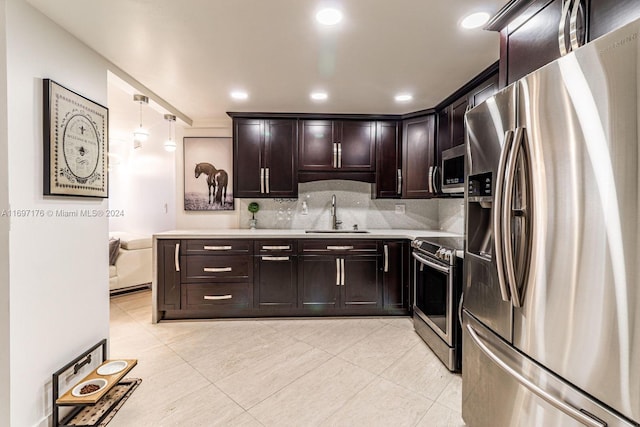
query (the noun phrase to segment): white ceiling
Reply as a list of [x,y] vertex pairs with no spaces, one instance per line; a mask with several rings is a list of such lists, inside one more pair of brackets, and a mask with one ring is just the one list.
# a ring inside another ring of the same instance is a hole
[[[26,0],[35,7],[193,120],[194,124],[224,118],[227,111],[364,113],[400,114],[433,107],[497,59],[499,55],[499,34],[480,30],[463,30],[457,25],[464,15],[481,9],[494,14],[507,0],[335,0],[331,2],[343,10],[346,19],[336,27],[320,27],[314,20],[315,12],[328,1],[319,0]],[[310,100],[309,93],[317,88],[329,92],[329,100],[319,104]],[[250,94],[247,101],[230,100],[229,92],[235,89],[244,89]],[[414,101],[401,104],[395,102],[392,97],[399,92],[414,93]]]

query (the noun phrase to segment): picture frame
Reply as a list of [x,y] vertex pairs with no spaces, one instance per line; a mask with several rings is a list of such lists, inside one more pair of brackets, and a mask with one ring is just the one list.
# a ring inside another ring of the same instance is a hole
[[104,198],[108,197],[107,155],[108,151],[108,108],[97,103],[49,79],[43,79],[43,195],[48,196],[62,196]]
[[232,137],[183,137],[184,177],[184,211],[229,211],[234,210],[233,181],[233,148]]

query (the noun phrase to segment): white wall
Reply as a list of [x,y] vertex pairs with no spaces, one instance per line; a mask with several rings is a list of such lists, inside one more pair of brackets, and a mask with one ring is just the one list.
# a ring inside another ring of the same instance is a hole
[[[111,217],[109,221],[109,231],[126,231],[141,234],[151,234],[176,228],[176,176],[175,160],[176,152],[171,153],[164,150],[164,141],[169,137],[169,124],[164,118],[163,113],[156,111],[149,105],[143,106],[143,124],[150,133],[149,139],[139,149],[133,149],[133,129],[139,125],[140,112],[139,105],[133,101],[133,94],[123,90],[110,80],[108,90],[110,113],[110,171],[109,209],[122,216]],[[182,126],[174,122],[176,140],[182,141]]]
[[[216,229],[239,228],[239,203],[236,202],[234,211],[222,211],[218,212],[210,211],[184,211],[184,171],[183,142],[182,137],[178,139],[178,147],[176,151],[176,185],[175,189],[176,193],[176,229]],[[232,123],[230,118],[219,123],[203,124],[194,123],[194,127],[184,129],[184,136],[189,137],[232,137]]]
[[[51,374],[109,333],[109,315],[107,246],[108,218],[54,218],[11,218],[10,241],[10,394],[10,426],[47,425],[51,409]],[[74,211],[80,209],[107,209],[107,200],[56,197],[44,198],[42,186],[43,145],[42,138],[42,78],[50,78],[103,105],[107,104],[107,66],[102,58],[42,15],[22,0],[7,1],[6,15],[8,112],[9,202],[12,209],[33,209]],[[0,348],[4,348],[7,342],[1,342]]]
[[[10,421],[10,322],[9,299],[10,295],[9,278],[9,220],[7,216],[0,215],[0,426],[8,426]],[[6,51],[6,33],[3,29],[0,33],[0,209],[8,207],[8,149],[7,112]],[[5,28],[6,16],[6,0],[0,0],[0,18],[1,28]]]

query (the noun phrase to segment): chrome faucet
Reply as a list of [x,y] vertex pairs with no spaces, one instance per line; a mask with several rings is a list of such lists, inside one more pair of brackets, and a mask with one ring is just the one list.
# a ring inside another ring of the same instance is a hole
[[331,211],[332,229],[334,230],[338,230],[340,225],[343,223],[337,219],[337,213],[336,198],[335,194],[333,195],[332,196],[331,207]]

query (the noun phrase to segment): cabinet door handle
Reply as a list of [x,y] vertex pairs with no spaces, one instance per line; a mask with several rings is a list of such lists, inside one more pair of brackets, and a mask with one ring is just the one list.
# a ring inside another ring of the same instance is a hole
[[265,168],[260,168],[260,193],[263,194],[265,193]]
[[338,151],[337,143],[334,142],[333,145],[333,167],[336,168],[338,167],[337,155]]
[[291,257],[287,256],[262,256],[261,259],[263,261],[289,261]]
[[327,250],[351,250],[355,248],[352,246],[326,246]]
[[224,272],[230,272],[232,271],[232,267],[215,267],[211,268],[205,267],[203,269],[204,272],[211,272],[215,273]]
[[341,260],[340,258],[341,264],[341,285],[344,286],[345,284],[345,270],[344,263],[345,261],[343,257]]
[[288,245],[278,246],[274,246],[264,245],[266,246],[262,246],[262,250],[290,250],[292,246]]
[[228,295],[206,295],[202,298],[205,300],[227,300],[232,299],[232,295],[230,294],[226,294]]
[[339,286],[341,285],[341,274],[340,270],[341,266],[340,262],[340,258],[336,258],[336,285]]
[[175,271],[178,272],[180,271],[179,254],[180,243],[176,243],[175,246],[174,260],[175,264]]
[[213,251],[224,251],[231,250],[232,248],[232,246],[204,246],[203,248],[204,250]]
[[558,37],[559,49],[561,56],[565,56],[568,52],[566,44],[565,35],[567,16],[570,11],[570,7],[573,0],[564,0],[563,3],[561,15],[559,24],[558,33]]
[[337,143],[338,149],[338,156],[337,154],[338,162],[338,168],[342,168],[342,150],[341,143]]
[[[570,19],[570,41],[572,50],[578,49],[584,42],[584,40],[578,40],[578,30],[577,26],[578,22],[578,14],[582,6],[582,0],[574,0],[573,8],[572,9]],[[586,21],[586,11],[583,16]],[[586,22],[585,25],[586,28]]]
[[388,246],[386,243],[383,248],[384,248],[384,271],[385,273],[389,271],[389,255]]
[[269,168],[265,168],[265,178],[266,194],[269,194],[270,192],[270,175]]
[[397,169],[397,194],[401,194],[402,186],[402,171],[401,169]]

